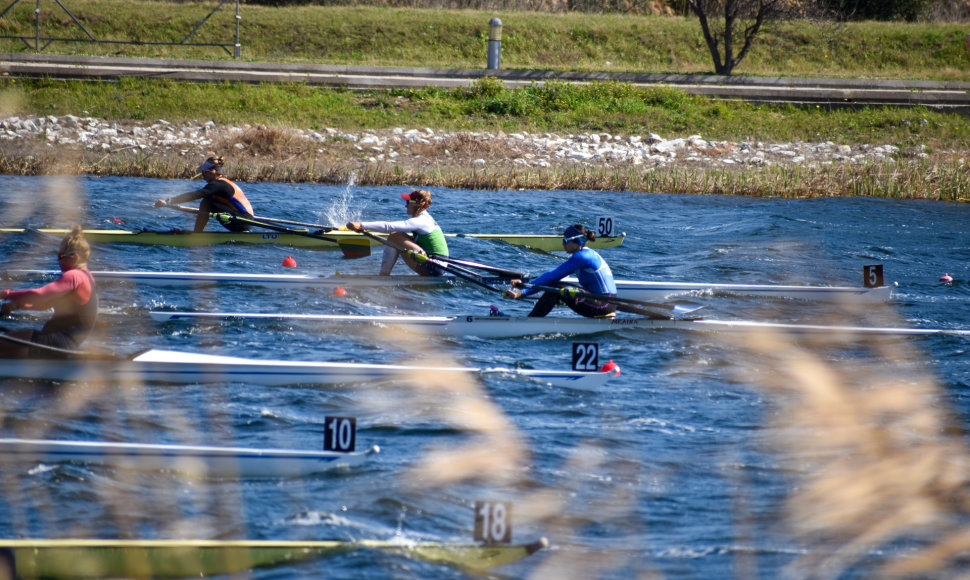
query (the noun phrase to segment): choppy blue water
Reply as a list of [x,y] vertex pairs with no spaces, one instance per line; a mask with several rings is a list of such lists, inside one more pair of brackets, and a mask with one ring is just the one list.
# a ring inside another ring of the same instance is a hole
[[[358,417],[358,446],[380,445],[384,452],[364,468],[306,479],[196,482],[168,474],[141,475],[73,465],[13,473],[5,467],[0,494],[0,537],[237,537],[257,539],[407,538],[452,541],[471,540],[474,502],[482,498],[513,501],[515,541],[548,536],[554,548],[500,571],[520,578],[572,555],[580,558],[556,576],[626,578],[656,570],[665,578],[776,577],[806,549],[786,533],[781,514],[792,483],[764,428],[771,402],[739,373],[735,349],[717,337],[701,334],[630,331],[597,337],[602,358],[619,362],[623,373],[602,392],[571,391],[510,379],[485,378],[471,403],[457,394],[414,391],[404,384],[353,385],[345,389],[269,388],[243,384],[175,387],[152,386],[136,391],[48,388],[7,380],[1,397],[3,435],[319,449],[326,414]],[[708,317],[917,325],[969,329],[968,205],[870,199],[795,200],[576,191],[468,191],[437,188],[431,212],[447,232],[559,234],[565,226],[611,215],[627,238],[621,247],[601,251],[618,278],[679,281],[861,285],[863,264],[884,263],[886,280],[900,284],[891,306],[848,315],[831,305],[701,296]],[[102,287],[102,331],[89,344],[125,352],[152,347],[296,360],[411,362],[430,352],[466,365],[568,368],[573,338],[378,340],[352,326],[335,333],[308,325],[276,323],[152,324],[146,311],[158,308],[343,313],[487,314],[490,303],[523,315],[530,305],[505,301],[474,287],[352,291],[341,299],[320,291],[287,291],[227,286],[197,290]],[[69,226],[68,212],[90,228],[191,228],[192,215],[150,208],[151,201],[193,188],[188,181],[108,178],[1,178],[3,226]],[[194,248],[104,245],[93,248],[91,269],[307,273],[376,273],[380,257],[345,261],[339,253],[268,246]],[[242,184],[260,215],[318,223],[403,218],[402,187],[342,187],[278,184]],[[929,373],[940,382],[940,404],[966,423],[969,364],[965,338],[907,339],[900,373]],[[462,578],[455,569],[370,553],[353,553],[319,562],[251,573],[254,578]],[[541,273],[563,257],[460,237],[452,242],[451,255]],[[417,468],[436,449],[476,445],[485,429],[504,435],[476,478],[471,449],[433,472],[465,474],[452,484],[435,484]],[[56,268],[57,240],[25,235],[2,238],[3,268]],[[865,349],[826,350],[824,359],[844,363]],[[501,470],[519,452],[524,465],[507,474]],[[288,255],[299,264],[295,270],[280,266]],[[946,271],[956,280],[951,286],[938,281]],[[849,572],[859,575],[878,555]]]

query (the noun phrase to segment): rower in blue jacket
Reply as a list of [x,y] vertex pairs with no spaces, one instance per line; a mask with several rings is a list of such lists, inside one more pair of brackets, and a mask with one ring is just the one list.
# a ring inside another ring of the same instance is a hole
[[[564,250],[570,255],[569,259],[556,268],[545,273],[530,282],[529,286],[545,286],[554,285],[567,276],[575,273],[582,288],[592,294],[604,296],[615,296],[617,291],[613,275],[609,266],[597,252],[586,247],[586,243],[595,239],[595,234],[581,225],[572,225],[565,230],[562,241]],[[616,305],[591,296],[565,296],[558,292],[546,291],[539,299],[528,316],[533,317],[544,317],[557,305],[561,302],[580,315],[592,318],[615,316]],[[512,280],[513,289],[505,291],[505,297],[516,299],[535,294],[539,289],[528,287],[521,291],[514,289],[523,285],[521,280]]]

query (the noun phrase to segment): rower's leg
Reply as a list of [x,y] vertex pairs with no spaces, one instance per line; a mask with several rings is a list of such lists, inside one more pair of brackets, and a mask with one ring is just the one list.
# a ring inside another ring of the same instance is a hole
[[[386,276],[390,274],[398,258],[399,252],[391,246],[401,247],[411,249],[419,248],[406,233],[400,232],[394,232],[389,235],[387,239],[390,245],[385,246],[384,255],[383,253],[380,275]],[[408,263],[409,267],[412,264]]]
[[397,260],[399,253],[397,250],[389,246],[385,246],[382,258],[379,275],[386,276],[390,275],[393,268]]
[[561,299],[564,304],[581,316],[592,318],[601,318],[614,316],[616,311],[616,306],[611,303],[607,303],[594,300],[588,301],[570,297],[562,297]]
[[[416,259],[411,254],[403,253],[402,258],[408,267],[421,276],[432,276],[429,264],[425,261]],[[424,250],[418,244],[412,241],[409,237],[405,237],[398,245],[406,249],[423,254]]]
[[555,306],[559,304],[560,300],[560,295],[555,292],[551,292],[547,291],[539,298],[532,310],[528,315],[530,317],[543,317],[550,313]]

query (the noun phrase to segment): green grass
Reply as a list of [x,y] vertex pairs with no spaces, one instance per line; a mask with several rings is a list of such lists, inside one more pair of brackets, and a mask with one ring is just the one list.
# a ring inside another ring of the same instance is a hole
[[495,78],[486,78],[467,89],[430,89],[362,92],[324,89],[298,84],[270,84],[258,85],[227,83],[204,84],[144,79],[126,79],[111,83],[39,80],[2,80],[0,87],[7,95],[17,94],[21,112],[39,115],[81,115],[112,119],[187,121],[198,120],[229,124],[261,124],[319,129],[332,127],[346,130],[429,126],[446,130],[556,132],[560,133],[599,132],[628,135],[659,134],[668,138],[698,133],[711,140],[828,141],[839,143],[891,143],[901,147],[921,145],[941,149],[970,147],[970,125],[965,117],[917,108],[870,108],[858,110],[762,106],[690,96],[673,87],[641,87],[612,82],[581,86],[555,82],[508,90]]
[[[222,124],[347,130],[432,127],[445,130],[556,133],[606,132],[621,135],[659,134],[667,139],[698,134],[709,140],[783,142],[795,141],[898,145],[902,164],[921,151],[930,151],[936,159],[959,159],[970,146],[968,118],[919,108],[836,109],[763,106],[693,97],[673,87],[640,88],[615,81],[580,87],[556,82],[510,90],[488,77],[467,89],[443,89],[350,91],[293,84],[186,83],[155,79],[124,79],[113,83],[18,79],[0,78],[0,110],[3,114],[92,116],[112,120],[214,121]],[[503,19],[503,68],[686,73],[708,73],[712,67],[696,21],[678,17],[519,13],[318,6],[276,8],[242,5],[243,60],[367,65],[483,68],[489,21],[494,15]],[[955,24],[855,23],[840,25],[795,21],[769,26],[735,74],[778,76],[822,76],[970,80],[970,56],[964,45],[965,30]],[[792,190],[795,195],[813,195],[812,191],[898,196],[895,172],[847,175],[834,171],[806,176],[806,188],[789,183],[795,174],[747,169],[741,173],[678,176],[675,171],[628,178],[618,174],[564,173],[553,177],[576,187],[665,187],[664,191],[728,191],[741,193]],[[180,40],[215,4],[100,0],[74,0],[66,5],[98,39]],[[220,49],[54,43],[46,52],[185,58],[229,59]],[[906,183],[917,197],[963,199],[970,184],[961,170],[939,172],[931,163],[908,169]],[[193,41],[231,42],[235,25],[231,9],[216,12]],[[81,35],[70,19],[51,3],[42,5],[42,34],[56,36]],[[32,13],[19,3],[0,23],[4,34],[33,35]],[[521,186],[550,176],[525,174],[476,178],[487,186]],[[433,179],[429,173],[402,176],[377,170],[373,180]],[[20,41],[0,40],[0,51],[29,52]],[[150,171],[134,160],[124,162],[129,171]],[[341,179],[337,176],[308,175],[307,179]],[[463,178],[456,174],[441,179],[453,184]],[[11,158],[4,165],[20,167],[22,160]]]
[[[246,60],[399,66],[457,67],[481,68],[485,65],[489,20],[498,16],[503,22],[502,62],[504,68],[671,73],[705,73],[714,70],[696,19],[681,17],[510,12],[318,6],[270,7],[241,5],[241,57]],[[970,55],[964,46],[965,25],[863,22],[842,24],[793,21],[769,24],[760,35],[753,49],[736,70],[736,74],[759,75],[950,79],[970,79]],[[174,3],[131,0],[72,0],[64,4],[97,39],[178,42],[217,5],[214,1]],[[230,57],[219,48],[200,48],[57,43],[49,45],[47,52],[223,59]],[[55,2],[41,2],[41,35],[82,39],[85,35]],[[232,43],[236,24],[231,2],[215,13],[191,41]],[[0,34],[34,37],[33,2],[19,2],[0,22]],[[0,51],[30,52],[20,40],[0,40]]]
[[[17,98],[19,114],[82,114],[114,119],[213,120],[219,122],[353,129],[432,126],[445,129],[570,132],[597,131],[626,134],[658,133],[666,137],[700,134],[709,139],[822,140],[850,143],[926,144],[934,148],[965,147],[970,133],[964,118],[917,109],[871,109],[859,111],[762,107],[690,97],[672,88],[639,89],[616,82],[579,89],[556,83],[512,91],[493,83],[488,94],[438,90],[349,92],[296,85],[196,84],[143,79],[109,83],[6,80],[1,85]],[[247,60],[376,65],[483,68],[489,21],[494,15],[503,19],[503,68],[690,73],[710,72],[710,59],[695,20],[681,17],[571,14],[501,13],[474,11],[310,6],[273,8],[242,4],[242,57]],[[839,25],[794,20],[769,26],[736,73],[761,75],[955,79],[970,79],[970,56],[964,45],[965,30],[957,24],[854,23]],[[179,3],[102,0],[74,0],[66,5],[97,39],[181,40],[213,7],[213,2]],[[203,48],[53,43],[46,51],[157,57],[228,59],[219,48]],[[42,35],[79,38],[83,34],[57,3],[41,3]],[[236,29],[233,11],[229,4],[214,14],[192,40],[198,42],[230,42]],[[18,3],[0,23],[3,34],[33,35],[32,3]],[[30,52],[21,41],[0,40],[0,50]]]

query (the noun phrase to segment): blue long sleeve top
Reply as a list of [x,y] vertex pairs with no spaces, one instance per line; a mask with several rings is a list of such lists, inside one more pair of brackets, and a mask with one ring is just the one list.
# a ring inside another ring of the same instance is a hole
[[[548,285],[559,281],[563,278],[575,273],[580,285],[589,292],[596,294],[616,294],[616,287],[612,272],[608,265],[596,251],[584,247],[556,268],[545,273],[530,282],[535,285]],[[534,288],[527,288],[521,293],[527,296],[540,291]]]

